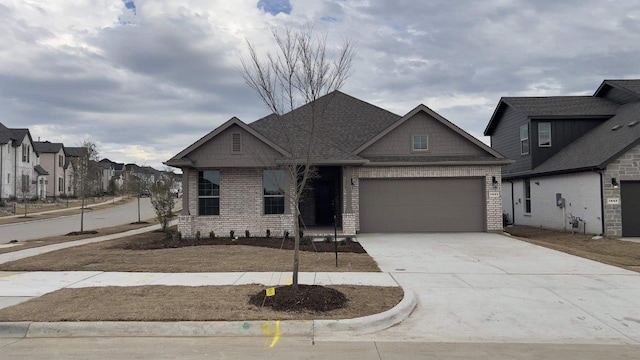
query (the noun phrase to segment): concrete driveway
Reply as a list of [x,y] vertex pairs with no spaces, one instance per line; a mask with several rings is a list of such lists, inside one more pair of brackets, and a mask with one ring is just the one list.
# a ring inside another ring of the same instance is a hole
[[403,288],[413,290],[419,296],[419,305],[409,319],[397,326],[378,333],[358,337],[353,340],[455,342],[564,343],[640,344],[640,274],[523,242],[502,235],[481,233],[457,234],[361,234],[357,238],[378,263],[382,271],[390,273]]

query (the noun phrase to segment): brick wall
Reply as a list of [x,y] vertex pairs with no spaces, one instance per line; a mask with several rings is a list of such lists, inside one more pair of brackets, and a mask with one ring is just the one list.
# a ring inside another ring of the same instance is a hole
[[[640,144],[631,149],[607,166],[606,170],[603,176],[603,185],[605,221],[605,234],[608,236],[622,236],[622,220],[621,205],[624,199],[621,199],[620,188],[614,189],[611,183],[611,178],[615,177],[619,183],[622,181],[640,181]],[[607,204],[607,199],[620,199],[619,204]]]
[[280,236],[286,231],[292,232],[293,226],[293,216],[289,210],[292,204],[286,207],[284,215],[263,215],[262,173],[261,169],[247,168],[225,168],[220,170],[221,183],[220,190],[220,215],[214,216],[196,216],[198,212],[197,181],[197,171],[190,171],[188,177],[189,199],[188,203],[189,215],[179,217],[178,229],[184,237],[194,237],[199,230],[202,236],[209,236],[209,234],[213,230],[217,236],[228,236],[230,231],[234,230],[236,235],[244,236],[245,230],[249,230],[251,235],[264,236],[268,228],[273,236]]
[[[422,167],[417,166],[411,167],[406,166],[404,167],[364,167],[354,168],[354,184],[352,188],[351,205],[354,210],[353,224],[348,224],[348,226],[352,225],[359,230],[359,179],[364,178],[418,178],[423,177],[427,178],[432,177],[485,177],[485,184],[486,214],[487,218],[486,223],[487,231],[498,231],[502,230],[502,206],[500,182],[501,176],[501,170],[500,166],[444,166]],[[497,188],[493,189],[492,178],[494,175],[499,182]],[[498,193],[498,197],[489,197],[489,192]],[[343,227],[347,226],[343,222]]]

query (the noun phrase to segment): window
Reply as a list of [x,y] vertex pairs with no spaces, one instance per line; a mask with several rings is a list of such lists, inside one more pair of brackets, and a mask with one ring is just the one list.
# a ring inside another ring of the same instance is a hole
[[415,151],[427,151],[428,149],[428,139],[426,135],[414,135],[412,141],[412,150]]
[[7,184],[10,184],[11,175],[9,172],[7,175]]
[[59,158],[59,162],[58,166],[60,167],[63,167],[64,165],[64,157],[61,155],[59,155],[58,160]]
[[63,178],[58,178],[58,191],[61,192],[62,192],[64,188],[63,183]]
[[20,191],[24,192],[26,193],[30,191],[30,180],[29,175],[22,175],[21,180],[21,184]]
[[538,124],[538,139],[539,147],[551,147],[551,126],[550,122],[542,122]]
[[233,133],[232,136],[232,153],[242,153],[242,134],[240,133]]
[[220,211],[219,201],[220,189],[220,172],[216,170],[206,170],[198,172],[198,215],[219,215]]
[[525,214],[530,214],[531,212],[531,193],[530,180],[525,178],[524,183],[524,210]]
[[264,214],[284,214],[284,198],[285,178],[283,170],[264,170],[263,175],[263,184],[264,206]]
[[529,131],[528,124],[527,124],[520,126],[520,135],[521,151],[521,155],[524,155],[529,154]]
[[29,162],[30,158],[29,149],[29,145],[22,144],[22,162]]

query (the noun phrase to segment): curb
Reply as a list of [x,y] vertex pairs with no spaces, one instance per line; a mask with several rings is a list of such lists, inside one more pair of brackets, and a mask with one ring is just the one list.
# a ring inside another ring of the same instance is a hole
[[406,319],[417,305],[417,298],[414,292],[405,290],[403,299],[394,307],[381,313],[353,319],[335,320],[240,321],[210,321],[154,322],[15,322],[0,323],[0,338],[48,338],[71,337],[216,337],[299,336],[305,336],[312,337],[316,335],[333,334],[337,332],[345,332],[349,334],[366,334],[383,330],[399,323]]

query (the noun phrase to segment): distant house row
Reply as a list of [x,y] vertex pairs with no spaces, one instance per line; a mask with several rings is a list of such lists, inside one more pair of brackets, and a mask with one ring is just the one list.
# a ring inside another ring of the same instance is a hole
[[91,180],[87,182],[89,187],[87,193],[91,195],[95,195],[120,191],[137,191],[131,184],[150,183],[160,178],[163,172],[157,170],[147,166],[142,167],[135,164],[127,164],[114,162],[108,159],[103,159],[99,161],[88,160],[86,147],[68,147],[61,143],[54,143],[47,141],[34,141],[28,129],[24,128],[9,128],[0,123],[0,199],[25,198],[35,198],[39,199],[80,196],[81,187],[83,176]]

